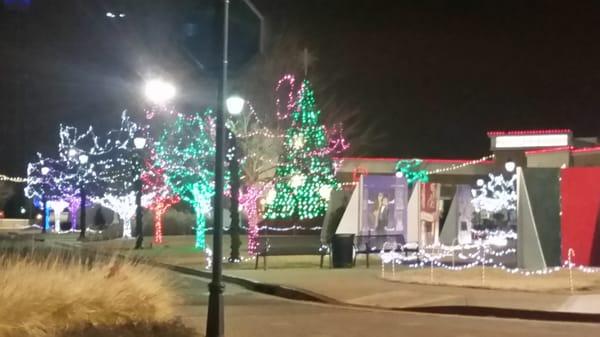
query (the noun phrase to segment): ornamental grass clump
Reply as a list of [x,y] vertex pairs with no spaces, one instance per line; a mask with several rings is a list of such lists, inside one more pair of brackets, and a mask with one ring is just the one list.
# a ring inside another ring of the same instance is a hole
[[122,327],[133,327],[137,329],[141,326],[172,323],[176,296],[163,272],[149,266],[115,258],[109,259],[75,256],[59,252],[20,254],[0,253],[0,333],[0,337],[35,337],[78,335],[78,331],[89,331],[96,328],[113,332]]

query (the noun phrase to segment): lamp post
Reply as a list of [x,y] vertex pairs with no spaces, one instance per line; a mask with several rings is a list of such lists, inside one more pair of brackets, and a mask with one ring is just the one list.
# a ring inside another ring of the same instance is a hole
[[[230,216],[231,222],[230,227],[231,249],[230,256],[228,260],[230,263],[240,262],[240,249],[241,243],[239,235],[240,231],[239,200],[239,191],[240,187],[239,168],[238,160],[239,156],[239,152],[236,135],[232,130],[228,129],[227,132],[228,146],[234,149],[229,159],[230,181],[231,188],[230,201]],[[245,104],[245,100],[242,98],[236,95],[228,97],[226,101],[227,110],[230,115],[236,116],[240,115]]]
[[224,337],[224,319],[223,296],[224,286],[222,282],[222,257],[223,253],[222,244],[223,211],[222,207],[223,201],[222,197],[224,188],[224,146],[225,140],[224,111],[226,107],[225,97],[227,89],[228,38],[229,10],[229,0],[216,0],[218,16],[217,24],[218,32],[222,34],[222,39],[218,49],[220,55],[222,59],[222,71],[217,92],[216,125],[215,177],[214,219],[213,242],[212,271],[212,278],[209,284],[209,296],[206,332],[206,337]]
[[[46,233],[47,211],[46,213],[47,204],[47,201],[45,193],[42,196],[42,221],[41,225],[42,229],[41,233],[44,234]],[[50,169],[45,166],[41,168],[41,173],[44,177],[45,176],[49,173]]]
[[136,212],[135,219],[136,237],[136,241],[134,249],[141,249],[143,242],[143,235],[142,212],[142,207],[141,203],[142,193],[142,184],[141,175],[143,162],[142,161],[142,150],[146,144],[146,138],[140,137],[136,137],[134,140],[134,144],[136,151],[136,168],[137,166],[136,175],[136,180],[134,185],[136,192]]
[[80,175],[80,187],[79,185],[80,193],[80,234],[77,240],[85,240],[86,224],[86,198],[85,181],[85,170],[81,169],[89,162],[89,157],[85,154],[81,154],[78,158],[80,165],[79,169]]

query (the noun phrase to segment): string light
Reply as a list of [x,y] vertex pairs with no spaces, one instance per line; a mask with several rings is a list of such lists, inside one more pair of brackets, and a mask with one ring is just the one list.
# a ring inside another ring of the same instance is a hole
[[[296,105],[294,98],[295,82],[295,78],[292,74],[287,74],[282,77],[277,83],[275,90],[277,96],[276,101],[276,115],[278,120],[284,120],[289,118]],[[279,92],[286,83],[289,87],[289,90],[287,96],[286,110],[284,111],[281,110],[281,101]]]
[[479,159],[466,162],[448,167],[438,169],[427,171],[427,174],[430,175],[449,172],[452,171],[463,168],[468,166],[475,165],[492,160],[496,157],[493,153],[492,155],[485,156]]
[[487,133],[488,137],[506,136],[519,135],[534,135],[557,134],[561,134],[572,133],[572,130],[568,129],[541,129],[537,130],[523,130],[501,131],[488,131]]
[[5,181],[17,183],[23,183],[27,182],[27,178],[19,177],[12,177],[2,174],[0,174],[0,181]]

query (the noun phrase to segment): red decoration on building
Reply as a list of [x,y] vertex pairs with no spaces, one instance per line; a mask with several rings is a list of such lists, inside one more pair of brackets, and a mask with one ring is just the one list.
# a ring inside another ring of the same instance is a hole
[[361,176],[367,176],[368,174],[368,170],[362,167],[359,166],[353,170],[352,175],[354,183],[359,181]]
[[576,167],[561,170],[560,190],[561,194],[561,235],[562,257],[563,261],[567,259],[568,250],[573,249],[575,253],[573,261],[576,265],[600,266],[600,168],[596,167]]
[[536,130],[522,130],[500,131],[488,131],[487,134],[488,137],[506,136],[529,135],[536,135],[555,134],[559,134],[572,133],[572,130],[568,129],[540,129]]
[[[338,158],[333,158],[336,160],[341,159],[345,161],[387,161],[396,163],[397,162],[404,159],[413,159],[411,158],[400,158],[378,157],[340,157]],[[426,159],[421,159],[424,163],[429,164],[460,164],[472,162],[478,159],[452,159],[430,158],[424,158]],[[485,161],[479,163],[481,164],[491,164],[495,161],[489,160]]]
[[600,146],[596,146],[594,147],[590,147],[575,149],[571,151],[574,153],[578,153],[593,152],[600,151]]
[[537,154],[548,153],[564,151],[569,151],[574,149],[574,147],[572,146],[558,146],[560,147],[555,147],[543,149],[526,151],[525,153],[526,155]]

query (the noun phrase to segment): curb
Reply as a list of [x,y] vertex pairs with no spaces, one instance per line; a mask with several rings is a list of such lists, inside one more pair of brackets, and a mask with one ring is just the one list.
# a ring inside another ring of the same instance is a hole
[[[346,303],[318,294],[308,291],[281,285],[258,282],[238,277],[223,274],[222,277],[224,281],[240,286],[248,290],[293,300],[339,305],[346,305]],[[149,264],[176,272],[188,275],[196,276],[209,279],[212,278],[212,273],[207,271],[203,271],[195,269],[156,262],[149,262]]]

